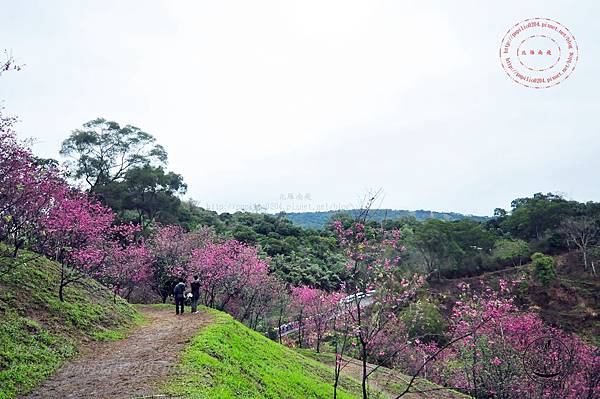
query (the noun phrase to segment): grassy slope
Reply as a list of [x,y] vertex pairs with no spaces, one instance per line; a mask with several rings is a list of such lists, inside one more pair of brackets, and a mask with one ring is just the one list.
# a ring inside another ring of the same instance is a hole
[[[404,392],[411,377],[408,376],[396,370],[380,367],[369,376],[372,389],[375,387],[382,391],[386,395],[383,397],[395,397]],[[465,399],[470,397],[450,389],[441,389],[441,387],[427,380],[421,378],[417,378],[410,389],[409,393],[404,396],[407,399]],[[298,351],[306,356],[317,360],[328,365],[333,366],[335,359],[335,354],[326,352],[319,353],[309,350],[302,349]],[[343,372],[356,378],[360,378],[361,370],[362,365],[360,361],[355,359],[345,359],[351,362],[344,368]],[[368,368],[370,372],[375,366],[369,363]]]
[[[317,354],[309,350],[293,350],[274,342],[234,320],[229,315],[203,307],[203,311],[210,312],[216,322],[199,332],[183,355],[178,376],[164,387],[164,394],[190,399],[209,398],[333,398],[333,354]],[[371,388],[371,397],[376,398],[394,397],[404,389],[407,377],[398,373],[391,375],[392,371],[386,368],[373,374],[373,384]],[[466,398],[466,396],[450,391],[439,391],[439,386],[420,378],[415,387],[425,390],[435,389],[423,395],[407,395],[409,399],[435,398],[440,399]],[[360,383],[350,374],[342,376],[338,398],[360,398]]]
[[[180,377],[170,382],[165,388],[166,393],[188,398],[332,398],[333,369],[309,358],[271,340],[233,320],[229,315],[211,310],[204,309],[214,314],[215,323],[203,330],[192,342],[182,357]],[[344,377],[339,398],[356,398],[360,389],[358,382],[348,377]]]
[[68,286],[66,290],[66,301],[62,304],[58,298],[59,265],[35,254],[23,251],[17,261],[0,257],[0,399],[12,398],[18,394],[27,392],[48,376],[66,359],[76,354],[79,342],[90,340],[104,340],[121,338],[125,328],[135,322],[141,321],[138,313],[120,298],[114,303],[111,293],[92,280],[85,280],[83,284]]

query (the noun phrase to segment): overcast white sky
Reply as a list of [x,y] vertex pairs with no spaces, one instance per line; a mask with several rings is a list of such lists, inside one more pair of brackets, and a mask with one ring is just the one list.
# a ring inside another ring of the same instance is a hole
[[[154,135],[170,154],[169,169],[182,174],[189,186],[188,196],[213,210],[258,203],[275,212],[280,204],[300,210],[357,206],[366,190],[384,188],[383,208],[426,209],[490,215],[495,207],[509,207],[510,200],[536,192],[559,191],[576,200],[600,200],[597,174],[600,169],[599,101],[600,1],[352,1],[90,1],[0,1],[0,49],[7,49],[26,66],[22,72],[6,74],[0,80],[0,96],[8,112],[19,116],[18,134],[39,139],[34,149],[41,156],[59,158],[60,142],[84,122],[99,117],[137,126]],[[556,87],[543,90],[528,89],[510,80],[501,68],[498,52],[502,37],[513,24],[530,17],[548,17],[561,22],[576,36],[580,52],[579,64],[570,78]],[[279,200],[290,193],[302,195],[302,200]]]

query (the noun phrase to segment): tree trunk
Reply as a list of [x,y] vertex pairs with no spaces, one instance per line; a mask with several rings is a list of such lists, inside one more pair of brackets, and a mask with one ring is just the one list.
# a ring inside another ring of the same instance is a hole
[[281,328],[282,324],[283,312],[283,305],[280,309],[278,320],[278,339],[280,344],[282,344]]
[[253,322],[252,329],[256,330],[258,327],[258,326],[260,319],[260,314],[261,313],[257,312]]
[[65,266],[61,264],[61,276],[59,288],[59,298],[61,302],[64,302],[64,288],[66,284],[65,271]]
[[302,348],[302,343],[303,339],[302,334],[302,314],[300,314],[300,316],[298,320],[298,347],[301,348]]
[[134,288],[135,287],[130,287],[124,297],[127,301],[128,302],[130,301],[130,297],[133,292]]
[[341,372],[341,356],[340,359],[340,364],[336,363],[338,362],[338,359],[336,359],[335,373],[334,388],[334,393],[333,398],[336,399],[337,399],[337,389],[339,384],[339,380]]
[[368,386],[367,381],[368,377],[367,370],[367,354],[366,343],[361,342],[362,348],[362,398],[364,399],[368,399]]
[[334,385],[334,393],[333,398],[336,399],[337,399],[337,389],[339,378],[339,373],[336,369]]
[[65,284],[61,281],[59,288],[59,298],[61,302],[64,302],[64,290]]

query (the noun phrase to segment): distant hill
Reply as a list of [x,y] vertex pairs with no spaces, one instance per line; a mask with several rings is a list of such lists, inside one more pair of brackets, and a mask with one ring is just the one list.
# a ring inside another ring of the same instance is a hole
[[[395,219],[402,217],[407,217],[412,216],[421,221],[432,218],[441,220],[450,221],[466,219],[477,221],[484,221],[489,218],[485,216],[466,215],[453,212],[441,212],[422,210],[411,211],[407,210],[378,209],[370,211],[370,215],[374,220]],[[305,228],[312,228],[321,229],[326,225],[330,217],[338,213],[343,212],[353,215],[356,215],[361,211],[357,209],[352,210],[336,211],[310,212],[286,213],[285,216],[295,224]]]

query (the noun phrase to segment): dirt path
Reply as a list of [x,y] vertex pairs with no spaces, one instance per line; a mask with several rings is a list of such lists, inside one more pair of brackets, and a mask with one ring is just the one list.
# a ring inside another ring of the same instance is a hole
[[95,343],[78,358],[62,367],[48,380],[25,398],[31,399],[110,398],[132,398],[150,396],[156,393],[156,384],[164,380],[172,374],[172,365],[176,363],[180,352],[199,329],[210,322],[210,316],[203,313],[192,315],[188,313],[177,317],[172,310],[144,307],[140,309],[148,320],[146,324],[137,328],[125,339],[116,341]]

